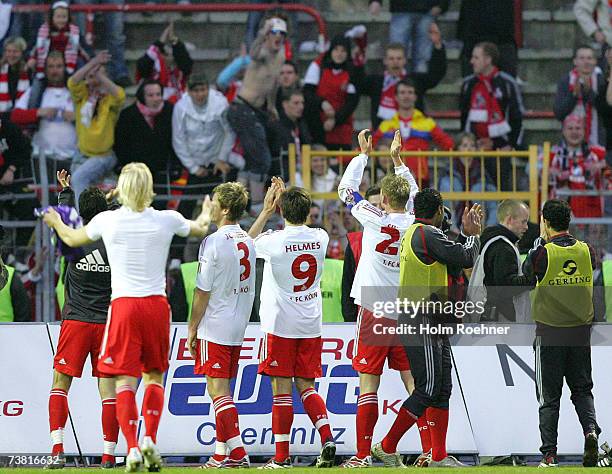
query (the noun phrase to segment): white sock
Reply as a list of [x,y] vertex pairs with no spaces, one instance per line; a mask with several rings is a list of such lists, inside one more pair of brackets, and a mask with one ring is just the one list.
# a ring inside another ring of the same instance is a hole
[[114,456],[115,449],[117,444],[116,442],[104,441],[103,454],[108,455]]
[[57,430],[53,430],[50,434],[52,442],[53,445],[62,444],[63,444],[64,440],[64,428],[58,428]]

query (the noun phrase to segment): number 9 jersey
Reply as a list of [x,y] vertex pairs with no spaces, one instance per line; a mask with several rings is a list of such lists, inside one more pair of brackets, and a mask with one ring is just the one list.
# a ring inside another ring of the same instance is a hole
[[284,230],[267,232],[255,238],[255,247],[258,258],[263,258],[265,262],[260,299],[260,310],[261,328],[263,332],[287,338],[310,338],[320,336],[322,323],[322,301],[320,283],[329,237],[325,230],[312,228],[303,225],[297,226],[287,225]]

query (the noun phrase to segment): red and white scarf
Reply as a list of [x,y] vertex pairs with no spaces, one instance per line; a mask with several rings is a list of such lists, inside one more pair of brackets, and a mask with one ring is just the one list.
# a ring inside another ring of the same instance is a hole
[[406,70],[403,70],[400,76],[395,76],[386,71],[384,73],[383,84],[379,106],[377,112],[377,117],[383,120],[391,120],[399,108],[398,107],[395,95],[397,83],[401,80],[405,78],[407,74]]
[[149,126],[152,130],[154,127],[155,119],[161,112],[164,106],[163,101],[157,109],[150,108],[138,101],[136,103],[138,109]]
[[[10,110],[14,107],[14,102],[9,93],[9,64],[5,63],[0,68],[0,112],[6,112]],[[15,99],[16,102],[30,86],[30,80],[27,71],[23,67],[19,74],[19,78],[17,84],[17,89]]]
[[[152,45],[147,49],[146,54],[154,63],[154,72],[151,79],[160,81],[164,88],[163,98],[173,103],[179,100],[186,90],[186,78],[182,71],[176,66],[169,68],[165,60],[163,53],[158,46]],[[144,78],[137,74],[137,82]]]
[[474,131],[479,138],[488,137],[493,138],[502,137],[508,134],[512,130],[507,121],[498,101],[502,97],[502,92],[498,89],[494,90],[492,81],[499,71],[496,67],[493,70],[489,75],[478,75],[478,81],[472,91],[470,110],[468,116],[468,125],[473,122],[474,126]]
[[[45,66],[46,60],[50,50],[51,45],[50,30],[49,24],[45,22],[39,29],[35,47],[33,48],[31,57],[36,59],[36,75],[39,79],[44,77]],[[72,74],[76,68],[79,51],[79,27],[73,24],[69,24],[66,28],[58,33],[68,35],[67,45],[64,51],[65,64],[67,73]]]
[[[577,99],[577,103],[572,112],[572,115],[576,115],[584,119],[585,131],[585,136],[588,143],[592,145],[599,145],[599,129],[598,116],[596,112],[593,108],[593,104],[584,101],[581,94]],[[573,69],[569,74],[569,91],[572,95],[580,79],[580,76],[577,70]],[[590,90],[597,94],[597,76],[601,71],[599,67],[596,67],[589,78],[590,84]]]

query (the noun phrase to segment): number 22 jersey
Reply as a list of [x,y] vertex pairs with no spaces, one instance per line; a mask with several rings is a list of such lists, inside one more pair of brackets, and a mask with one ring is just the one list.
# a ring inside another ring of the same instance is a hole
[[260,299],[260,312],[261,328],[263,332],[287,338],[308,338],[320,336],[322,323],[322,304],[320,284],[329,237],[325,230],[303,226],[288,226],[283,230],[261,234],[255,240],[255,247],[258,258],[263,258],[265,262]]

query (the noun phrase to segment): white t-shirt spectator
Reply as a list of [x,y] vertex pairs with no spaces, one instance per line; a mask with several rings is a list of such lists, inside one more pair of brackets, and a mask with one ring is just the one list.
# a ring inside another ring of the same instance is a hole
[[182,215],[175,211],[157,211],[150,207],[141,212],[135,212],[124,206],[115,211],[105,211],[95,216],[86,227],[86,233],[91,240],[103,239],[111,268],[112,299],[123,297],[144,297],[156,295],[166,296],[166,286],[165,269],[170,244],[174,235],[186,237],[190,234],[190,224]]
[[[65,121],[62,117],[63,111],[74,112],[74,105],[69,90],[65,87],[54,87],[50,86],[45,89],[42,97],[40,108],[53,108],[58,109],[58,113],[55,118],[51,120],[44,118],[39,121],[38,129],[34,135],[32,141],[34,151],[43,150],[51,157],[57,159],[68,159],[73,157],[77,150],[77,140],[76,129],[74,123]],[[20,109],[27,110],[31,92],[31,87],[19,98],[15,105],[15,109]]]

